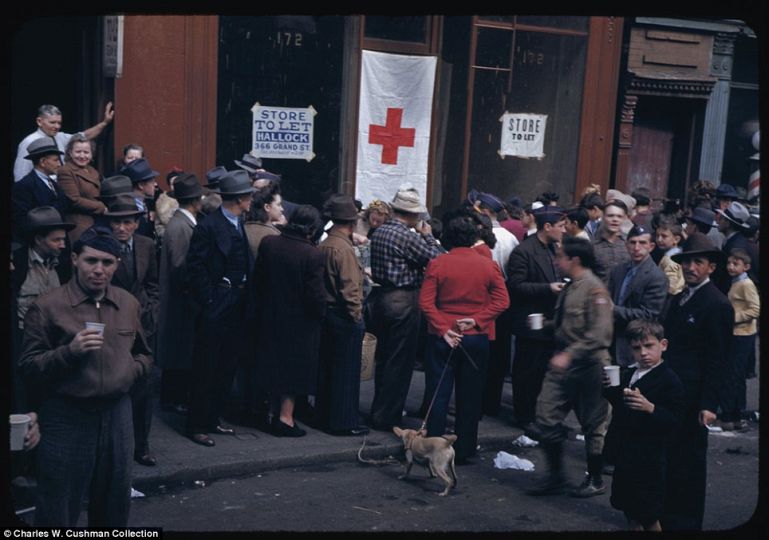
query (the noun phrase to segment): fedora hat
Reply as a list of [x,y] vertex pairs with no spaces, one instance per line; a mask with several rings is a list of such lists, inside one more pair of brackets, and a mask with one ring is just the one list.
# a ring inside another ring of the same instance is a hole
[[351,196],[342,194],[332,194],[325,202],[323,206],[323,216],[329,219],[339,221],[355,221],[358,217],[358,212],[353,199]]
[[138,208],[135,198],[130,194],[118,194],[108,207],[108,211],[104,212],[104,216],[109,218],[114,217],[119,217],[138,216],[143,214],[143,211]]
[[117,172],[130,178],[133,183],[137,183],[155,178],[160,174],[156,171],[151,169],[149,162],[144,158],[139,158],[126,165]]
[[725,210],[717,210],[716,212],[734,224],[743,229],[751,228],[747,222],[750,217],[750,213],[744,205],[733,200]]
[[716,189],[716,198],[723,199],[738,199],[739,197],[735,187],[730,184],[722,183]]
[[259,169],[262,168],[262,162],[261,158],[256,157],[248,153],[243,155],[242,160],[234,160],[234,162],[237,166],[246,171],[253,174]]
[[218,193],[222,195],[240,195],[254,192],[254,189],[251,185],[251,180],[246,171],[242,170],[236,170],[234,171],[230,171],[225,175],[220,178]]
[[168,193],[168,195],[176,199],[191,199],[201,197],[203,194],[203,189],[196,175],[189,173],[181,173],[176,179],[173,184],[174,190]]
[[406,213],[423,213],[427,212],[427,208],[422,204],[417,190],[412,187],[399,189],[393,199],[390,205],[394,210]]
[[47,155],[56,154],[62,155],[63,153],[53,142],[49,137],[42,137],[37,139],[28,145],[27,150],[28,154],[23,158],[25,159],[32,160],[39,157],[43,157]]
[[676,254],[671,257],[673,261],[680,264],[684,258],[696,256],[705,256],[712,260],[719,261],[723,255],[722,251],[716,248],[709,238],[704,234],[699,232],[691,233],[682,246],[682,251]]
[[692,211],[692,215],[686,218],[697,223],[701,224],[705,226],[712,227],[715,217],[715,213],[711,210],[707,208],[703,207],[697,207]]
[[41,231],[57,229],[63,229],[67,231],[75,228],[75,224],[69,223],[63,221],[59,212],[53,206],[41,206],[32,209],[27,212],[24,227],[24,233],[30,236]]
[[105,179],[101,182],[99,194],[96,198],[100,200],[110,199],[120,194],[132,193],[133,189],[133,185],[129,177],[122,175],[116,175]]
[[206,174],[207,183],[203,186],[213,191],[218,188],[220,178],[228,173],[224,166],[216,166],[208,171]]
[[280,182],[282,178],[281,175],[264,170],[261,170],[254,173],[254,180],[264,179],[273,181]]

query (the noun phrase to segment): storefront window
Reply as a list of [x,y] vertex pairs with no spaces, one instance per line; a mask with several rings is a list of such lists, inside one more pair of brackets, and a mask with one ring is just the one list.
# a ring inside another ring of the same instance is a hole
[[[467,188],[491,192],[506,199],[516,195],[529,202],[544,191],[556,191],[564,202],[572,199],[575,185],[587,43],[587,36],[562,35],[514,30],[493,30],[478,27],[476,65],[492,65],[496,62],[510,70],[502,71],[475,68],[473,72],[472,126],[469,153]],[[544,138],[541,158],[500,155],[502,127],[500,119],[506,113],[543,115]],[[505,54],[512,46],[513,52],[512,64]],[[501,64],[507,57],[508,64]]]

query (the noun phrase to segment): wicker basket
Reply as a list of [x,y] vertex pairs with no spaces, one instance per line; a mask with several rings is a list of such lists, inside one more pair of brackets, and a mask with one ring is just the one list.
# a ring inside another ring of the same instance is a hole
[[373,377],[375,360],[375,354],[377,339],[373,334],[366,332],[364,336],[362,347],[361,370],[361,380],[364,381],[369,380]]

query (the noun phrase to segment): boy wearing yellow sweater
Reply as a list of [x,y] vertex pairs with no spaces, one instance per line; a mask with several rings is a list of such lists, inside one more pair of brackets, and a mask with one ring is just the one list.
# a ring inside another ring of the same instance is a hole
[[755,285],[747,274],[751,266],[751,256],[743,249],[733,249],[728,256],[727,271],[733,282],[727,295],[735,314],[735,321],[730,350],[730,364],[732,371],[731,395],[725,396],[721,426],[725,430],[740,430],[748,427],[742,416],[746,408],[746,380],[755,348],[757,329],[757,322],[760,312],[760,298]]
[[681,292],[685,285],[681,266],[672,260],[672,256],[681,252],[681,248],[677,245],[681,242],[683,235],[682,227],[678,222],[667,220],[661,220],[656,229],[656,243],[665,253],[658,265],[668,277],[669,283],[668,294],[675,295]]

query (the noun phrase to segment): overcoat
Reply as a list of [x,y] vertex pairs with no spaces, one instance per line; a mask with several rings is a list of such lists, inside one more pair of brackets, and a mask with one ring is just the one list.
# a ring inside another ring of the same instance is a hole
[[[609,461],[615,464],[612,484],[611,503],[613,507],[624,511],[643,523],[649,523],[661,518],[665,493],[666,454],[667,446],[671,434],[679,425],[683,411],[683,386],[675,374],[664,361],[630,386],[628,384],[635,369],[623,370],[620,385],[615,387],[604,387],[603,394],[612,406],[612,419],[605,440],[604,453]],[[656,406],[651,414],[630,409],[624,404],[623,389],[628,387],[640,390],[641,394]]]
[[68,209],[64,217],[65,221],[75,224],[75,228],[68,232],[70,242],[74,243],[80,236],[82,232],[94,224],[94,216],[102,214],[106,209],[105,205],[96,198],[100,190],[101,174],[90,165],[82,168],[68,161],[57,172],[58,185],[68,200]]
[[165,370],[191,370],[191,361],[195,343],[194,336],[195,321],[200,309],[198,305],[192,301],[186,276],[187,272],[186,259],[193,231],[195,226],[188,216],[177,210],[166,225],[160,256],[159,277],[160,303],[155,358],[158,365]]
[[159,303],[158,270],[157,261],[153,240],[134,233],[133,238],[134,271],[132,280],[125,261],[121,259],[113,276],[111,283],[130,292],[139,302],[141,307],[140,317],[147,341],[154,350],[154,339],[156,328]]
[[58,182],[54,181],[53,184],[55,191],[51,190],[34,170],[14,184],[12,190],[12,222],[15,234],[19,237],[24,225],[27,212],[32,209],[42,206],[52,206],[59,212],[62,217],[66,215],[67,205],[67,200]]
[[281,235],[265,237],[260,244],[253,279],[258,318],[257,363],[257,382],[272,396],[316,394],[320,334],[326,307],[324,283],[325,257],[322,251],[308,239],[285,229]]

